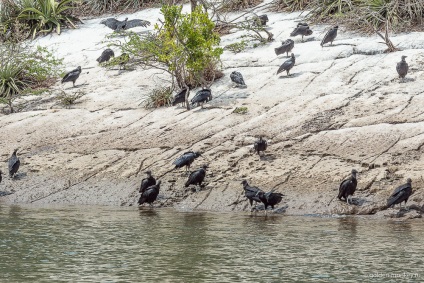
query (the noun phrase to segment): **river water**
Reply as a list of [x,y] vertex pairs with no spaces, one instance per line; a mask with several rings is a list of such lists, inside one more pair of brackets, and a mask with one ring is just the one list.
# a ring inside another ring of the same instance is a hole
[[260,213],[256,216],[251,216],[247,213],[180,212],[170,209],[95,207],[55,207],[5,206],[0,204],[0,282],[361,282],[424,282],[424,225],[423,221],[400,222],[362,218],[350,218],[271,216],[265,217]]

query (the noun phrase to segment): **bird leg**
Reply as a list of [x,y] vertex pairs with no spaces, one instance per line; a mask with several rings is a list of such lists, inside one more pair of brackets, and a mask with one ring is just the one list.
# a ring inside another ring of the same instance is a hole
[[304,35],[302,35],[302,40],[300,41],[304,42]]
[[346,199],[347,204],[349,205],[349,196],[347,196]]

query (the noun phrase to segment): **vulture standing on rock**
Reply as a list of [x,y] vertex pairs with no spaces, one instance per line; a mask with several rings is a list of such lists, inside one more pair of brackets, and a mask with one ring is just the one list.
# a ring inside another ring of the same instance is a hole
[[212,96],[211,91],[210,89],[201,89],[203,90],[199,90],[196,94],[191,100],[191,105],[193,106],[197,105],[197,107],[200,103],[202,109],[204,103],[209,101],[212,100]]
[[354,169],[352,169],[351,174],[352,174],[351,177],[350,177],[346,179],[340,184],[338,197],[341,201],[343,197],[346,201],[348,205],[349,203],[349,196],[352,196],[354,193],[356,189],[357,185],[357,181],[356,177],[357,171]]
[[274,206],[282,201],[282,198],[284,195],[280,193],[268,192],[266,193],[262,191],[257,194],[260,200],[261,200],[265,207],[265,212],[267,212],[267,207],[270,206],[271,206],[272,209],[274,209]]
[[73,82],[73,87],[75,87],[75,82],[78,78],[81,73],[81,68],[79,65],[77,68],[66,74],[63,78],[61,82],[62,84],[66,82]]
[[243,77],[241,73],[237,71],[233,71],[230,75],[231,80],[235,83],[236,83],[236,86],[244,88],[248,87],[247,86],[244,81]]
[[406,202],[407,202],[412,193],[412,184],[411,186],[412,180],[408,177],[407,182],[407,183],[396,188],[392,195],[391,195],[387,201],[387,208],[390,208],[392,205],[399,204],[401,209],[401,204],[404,200],[406,207]]
[[175,165],[175,169],[180,168],[184,166],[186,166],[186,171],[188,171],[190,167],[190,166],[197,157],[201,156],[201,153],[199,152],[188,151],[190,152],[185,152],[183,155],[176,159],[173,163]]
[[108,48],[103,51],[101,55],[96,61],[98,61],[99,64],[105,62],[109,61],[111,58],[115,56],[113,50],[112,50]]
[[279,68],[277,72],[277,75],[282,72],[285,71],[287,72],[287,76],[291,75],[290,74],[290,71],[293,66],[294,66],[295,62],[295,57],[293,53],[291,53],[291,58],[285,61]]
[[157,184],[151,186],[147,188],[146,189],[141,195],[138,201],[138,204],[141,205],[145,203],[149,203],[150,206],[152,206],[152,204],[156,199],[159,193],[161,181],[158,181]]
[[249,201],[251,208],[251,212],[253,209],[253,201],[257,202],[261,202],[261,201],[258,196],[259,191],[260,192],[263,192],[260,188],[256,187],[249,186],[248,182],[245,180],[242,181],[243,188],[245,192],[245,195]]
[[16,154],[18,149],[15,149],[12,154],[10,158],[9,159],[8,164],[9,174],[11,178],[15,178],[14,177],[18,170],[20,166],[20,161]]
[[303,38],[304,36],[308,36],[312,34],[313,32],[309,27],[307,23],[298,23],[297,27],[291,32],[290,36],[293,37],[299,35],[303,36],[302,37],[302,42],[304,41]]
[[182,106],[184,106],[186,102],[185,95],[186,97],[186,92],[190,90],[187,88],[183,88],[179,93],[174,96],[172,103],[173,106],[177,105],[178,103],[182,103]]
[[335,38],[336,38],[338,29],[338,26],[335,26],[329,30],[324,37],[320,44],[323,48],[323,45],[329,42],[330,42],[331,46],[332,45]]
[[283,41],[281,46],[276,48],[275,47],[275,52],[277,56],[281,54],[287,53],[287,57],[289,57],[288,52],[292,52],[291,51],[294,47],[294,41],[290,39],[285,40],[287,41]]
[[[186,183],[185,182],[185,187],[187,187],[190,185],[198,185],[200,188],[206,175],[206,170],[207,166],[205,165],[204,164],[201,168],[196,171],[194,171],[190,174]],[[198,191],[198,188],[196,188],[196,191]]]
[[112,18],[107,18],[109,19],[102,20],[100,23],[116,31],[125,30],[135,27],[139,26],[146,27],[150,25],[150,22],[148,21],[137,19],[129,20],[126,17],[124,21],[120,21],[116,19]]
[[147,178],[142,179],[139,191],[141,193],[145,192],[147,188],[148,188],[156,184],[156,180],[152,175],[150,170],[148,171],[147,172],[146,170]]
[[260,151],[264,152],[267,148],[267,144],[268,145],[266,140],[265,140],[261,137],[260,136],[259,140],[255,141],[254,146],[254,150],[258,153],[256,154],[260,155]]
[[408,72],[409,67],[407,61],[406,63],[405,59],[407,56],[402,55],[404,56],[401,56],[401,61],[397,63],[396,69],[399,75],[399,78],[403,81]]

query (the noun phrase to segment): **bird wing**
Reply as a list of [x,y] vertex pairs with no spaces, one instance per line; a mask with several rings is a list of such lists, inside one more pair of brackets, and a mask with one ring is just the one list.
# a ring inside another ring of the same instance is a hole
[[64,82],[70,78],[75,77],[73,76],[78,76],[80,74],[80,70],[78,69],[79,68],[75,69],[68,73],[63,77],[62,82]]
[[201,102],[207,99],[208,96],[210,92],[205,90],[200,90],[200,92],[199,90],[193,98],[192,97],[191,103],[194,103]]
[[113,18],[109,18],[105,20],[100,21],[102,22],[100,23],[103,24],[108,27],[114,30],[116,30],[119,23],[120,23],[122,22]]
[[134,19],[126,22],[125,29],[128,29],[139,26],[146,27],[150,25],[150,22],[145,20],[138,19]]
[[405,184],[395,189],[394,193],[391,195],[387,201],[387,207],[389,207],[399,200],[403,201],[407,195],[407,189],[410,188],[409,184]]
[[234,72],[230,74],[230,77],[232,81],[238,84],[245,85],[245,84],[242,74],[238,72]]
[[295,28],[290,34],[290,36],[294,37],[295,36],[299,35],[300,33],[300,27],[302,26],[299,26]]
[[173,164],[177,165],[175,166],[177,167],[181,167],[183,166],[192,159],[194,159],[193,156],[194,153],[190,152],[187,152],[185,153],[174,161]]
[[10,172],[11,171],[16,162],[19,160],[16,156],[12,156],[12,158],[11,156],[8,162],[8,166]]

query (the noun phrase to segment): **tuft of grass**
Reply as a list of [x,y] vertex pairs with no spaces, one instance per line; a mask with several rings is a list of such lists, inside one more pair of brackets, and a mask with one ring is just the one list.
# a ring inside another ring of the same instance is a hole
[[85,95],[85,93],[84,92],[80,90],[72,94],[67,94],[63,89],[61,94],[57,96],[57,98],[63,106],[67,107],[68,108],[72,105],[76,103],[76,101]]
[[242,41],[230,44],[223,48],[231,51],[236,54],[244,51],[246,48],[248,44],[245,40],[242,40]]
[[172,101],[173,96],[172,95],[172,88],[170,87],[162,87],[154,89],[150,94],[148,94],[144,101],[141,102],[143,103],[145,108],[157,108],[170,105]]
[[248,110],[248,108],[246,107],[236,107],[233,111],[233,113],[240,114],[247,114]]
[[271,7],[273,11],[286,11],[290,12],[303,10],[307,9],[308,5],[313,1],[311,0],[275,0],[271,3]]

